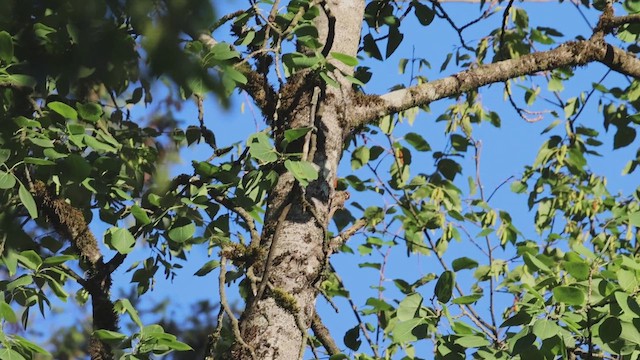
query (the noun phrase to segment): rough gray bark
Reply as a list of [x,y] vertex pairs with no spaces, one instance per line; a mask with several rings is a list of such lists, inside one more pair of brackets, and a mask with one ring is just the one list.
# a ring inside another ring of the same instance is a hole
[[[337,168],[342,152],[347,110],[351,105],[350,87],[332,88],[303,74],[291,76],[280,94],[282,106],[278,111],[276,128],[288,123],[290,127],[311,126],[316,128],[310,158],[320,169],[320,178],[302,190],[289,173],[283,173],[269,197],[264,231],[261,242],[262,249],[272,247],[273,254],[271,268],[267,275],[269,285],[261,298],[257,298],[250,302],[240,321],[241,336],[252,350],[237,345],[231,354],[232,358],[251,358],[251,350],[257,359],[300,359],[306,344],[306,331],[310,326],[315,312],[316,286],[326,258],[325,228],[328,221]],[[331,51],[355,55],[360,42],[361,22],[364,10],[364,0],[344,1],[333,0],[326,3],[330,8],[329,17],[334,17],[339,31],[329,31],[328,26],[332,23],[327,16],[321,16],[317,24],[320,31],[320,38],[332,44]],[[352,69],[337,61],[334,65],[346,73],[353,73]],[[264,275],[259,263],[254,272],[260,277]],[[314,100],[314,89],[319,99]],[[341,75],[335,74],[339,81]],[[284,222],[278,226],[279,219]],[[316,102],[320,105],[313,109]]]
[[[606,13],[591,39],[564,44],[556,49],[478,67],[440,80],[379,96],[367,96],[355,93],[339,73],[334,76],[344,85],[340,89],[329,87],[305,73],[292,76],[280,90],[279,95],[263,93],[272,91],[263,78],[246,88],[267,115],[274,113],[275,137],[287,127],[311,126],[315,128],[308,157],[320,168],[320,177],[303,190],[284,168],[277,184],[269,196],[264,228],[260,242],[261,249],[270,249],[253,267],[253,272],[260,281],[259,289],[250,300],[240,320],[240,334],[244,344],[236,343],[228,357],[235,359],[301,359],[306,343],[306,335],[315,314],[316,286],[331,248],[325,233],[331,212],[331,200],[335,192],[336,170],[342,154],[343,139],[348,132],[386,115],[475,89],[482,86],[541,71],[567,66],[576,66],[598,61],[620,72],[637,77],[640,73],[640,62],[634,56],[606,43],[603,36],[611,30],[610,24],[620,24],[610,13]],[[359,45],[365,0],[331,0],[322,2],[329,7],[329,17],[321,17],[317,22],[321,39],[332,45],[330,51],[355,56]],[[334,63],[340,70],[348,74],[354,71],[341,63]],[[279,97],[279,107],[269,104]],[[335,25],[335,32],[327,31],[331,23]]]

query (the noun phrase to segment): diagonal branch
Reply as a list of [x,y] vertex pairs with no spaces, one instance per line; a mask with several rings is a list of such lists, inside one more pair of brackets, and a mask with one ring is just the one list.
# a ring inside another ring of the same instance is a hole
[[313,316],[311,327],[316,337],[320,342],[326,350],[330,356],[336,355],[342,353],[340,349],[335,342],[331,335],[329,331],[323,323],[316,310]]
[[[82,212],[78,209],[52,193],[42,181],[35,181],[32,187],[32,193],[41,211],[58,234],[71,241],[73,250],[80,255],[81,264],[88,268],[86,279],[82,280],[77,274],[67,272],[82,285],[91,294],[93,327],[94,330],[104,329],[114,331],[118,331],[118,316],[110,299],[111,274],[103,261],[103,257],[98,246],[97,240],[89,228]],[[89,351],[91,358],[104,360],[113,359],[111,348],[109,344],[92,335],[89,344]]]
[[597,34],[588,40],[568,42],[552,50],[525,55],[519,58],[506,60],[473,68],[435,81],[399,90],[393,91],[378,97],[369,97],[369,102],[361,102],[351,110],[351,125],[353,129],[372,122],[383,116],[395,113],[418,106],[426,105],[434,101],[463,93],[487,85],[504,81],[522,76],[563,67],[573,67],[595,62],[599,62],[620,73],[640,79],[640,61],[632,54],[605,42],[602,37]]
[[343,245],[356,233],[360,230],[367,225],[367,219],[361,218],[354,222],[352,226],[336,236],[331,239],[329,244],[331,253],[335,252],[339,247]]

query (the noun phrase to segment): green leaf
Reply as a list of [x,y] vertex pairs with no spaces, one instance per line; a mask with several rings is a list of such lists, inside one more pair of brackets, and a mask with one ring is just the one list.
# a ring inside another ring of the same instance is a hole
[[22,74],[12,74],[7,78],[7,82],[16,86],[21,87],[29,88],[33,88],[37,85],[37,81],[34,77]]
[[133,205],[131,208],[131,212],[135,219],[142,225],[146,225],[151,223],[151,221],[146,211],[141,208],[141,207],[137,205]]
[[354,171],[362,167],[368,163],[370,159],[370,152],[369,148],[364,146],[360,146],[354,150],[351,156],[351,166]]
[[68,297],[68,293],[63,289],[63,285],[53,278],[47,275],[42,275],[47,279],[47,283],[56,296],[63,301],[65,301]]
[[548,83],[548,90],[554,92],[558,91],[562,91],[564,88],[564,86],[561,80],[561,79],[558,78],[554,76],[552,76]]
[[310,131],[314,128],[310,127],[300,127],[302,128],[297,128],[285,130],[284,135],[287,144],[289,144],[298,139],[304,136]]
[[137,311],[135,309],[129,300],[127,298],[118,300],[114,305],[114,308],[120,313],[124,312],[128,313],[132,321],[141,329],[143,328],[143,325]]
[[185,343],[181,342],[177,340],[172,340],[168,341],[164,341],[160,343],[163,345],[167,345],[166,346],[173,350],[180,351],[192,351],[193,349],[192,347]]
[[28,340],[18,335],[14,335],[14,341],[20,346],[24,349],[33,353],[43,354],[49,356],[47,357],[51,357],[51,355],[47,350]]
[[84,125],[79,123],[67,123],[67,129],[70,135],[81,135],[85,133],[86,129]]
[[93,103],[79,104],[79,102],[76,106],[79,114],[82,119],[89,122],[96,122],[100,119],[103,114],[103,109],[99,104]]
[[406,321],[398,322],[393,329],[392,336],[394,342],[401,343],[415,341],[418,339],[416,335],[413,334],[413,331],[417,326],[422,324],[424,320],[421,318],[413,318]]
[[330,52],[331,56],[335,59],[350,67],[354,67],[358,65],[358,61],[355,57],[345,54],[337,52]]
[[640,3],[634,0],[625,0],[623,4],[625,9],[626,10],[630,13],[634,14],[640,12]]
[[415,317],[417,312],[420,308],[423,300],[422,295],[415,293],[408,296],[399,303],[397,310],[397,317],[399,321],[405,321],[411,319]]
[[127,338],[127,336],[118,332],[107,330],[102,329],[98,330],[94,330],[93,335],[100,339],[104,341],[111,342],[116,342],[121,341]]
[[636,136],[636,129],[626,126],[622,126],[617,128],[617,130],[614,136],[614,140],[613,149],[617,149],[628,146],[635,140]]
[[399,28],[394,26],[389,28],[389,36],[387,41],[386,54],[386,58],[389,58],[395,51],[401,43],[404,37],[404,36],[399,30]]
[[23,287],[29,285],[34,282],[32,276],[28,275],[24,275],[12,281],[7,284],[5,290],[10,291],[14,289],[19,287]]
[[309,182],[318,179],[318,171],[316,167],[313,163],[306,161],[298,161],[286,160],[284,164],[286,169],[290,171],[297,180],[299,181],[302,186],[308,186]]
[[86,158],[78,154],[71,154],[60,162],[60,167],[64,173],[71,180],[80,183],[89,177],[93,168]]
[[14,54],[14,50],[13,41],[11,36],[8,32],[4,31],[0,31],[0,61],[4,61],[5,63],[9,63],[12,59]]
[[608,342],[614,341],[618,340],[621,334],[622,330],[621,323],[620,319],[613,317],[608,317],[598,326],[599,334],[603,341]]
[[4,319],[10,323],[15,323],[17,322],[17,318],[15,313],[9,304],[3,301],[5,300],[0,300],[0,318]]
[[328,72],[322,71],[324,72],[320,72],[320,77],[329,85],[335,88],[340,88],[340,84],[327,73]]
[[634,292],[638,287],[638,280],[635,274],[635,272],[627,270],[622,269],[615,272],[620,286],[624,291],[629,292]]
[[3,360],[25,360],[25,358],[17,352],[16,351],[9,348],[2,348],[4,349],[0,349],[0,359]]
[[11,154],[11,150],[10,149],[6,149],[0,148],[0,164],[4,164],[9,158]]
[[451,299],[455,282],[455,273],[451,271],[444,271],[439,278],[435,286],[435,290],[434,291],[437,298],[441,303],[447,303]]
[[363,341],[359,340],[360,330],[359,326],[355,326],[347,331],[344,336],[343,340],[345,345],[349,348],[354,351],[358,350],[362,342]]
[[345,75],[345,78],[350,82],[353,84],[361,86],[365,86],[365,83],[359,79],[353,76],[349,75]]
[[10,248],[7,250],[9,251],[5,251],[1,258],[4,265],[7,269],[9,273],[9,276],[12,276],[16,274],[17,267],[18,261],[18,253],[14,250]]
[[329,360],[349,360],[349,357],[347,355],[340,353],[342,354],[336,354],[329,357]]
[[583,290],[572,286],[558,286],[552,290],[553,292],[553,296],[556,301],[564,303],[570,305],[579,306],[584,304],[586,296]]
[[538,319],[534,324],[532,330],[533,334],[539,338],[543,340],[548,339],[559,334],[561,329],[556,323],[550,320],[544,319]]
[[636,345],[640,345],[640,332],[637,325],[637,320],[632,323],[624,321],[621,322],[621,327],[620,338],[634,343]]
[[250,137],[247,144],[249,147],[251,156],[256,159],[263,163],[270,163],[275,161],[278,159],[278,155],[275,149],[271,143],[268,136],[264,133],[257,133]]
[[629,223],[631,226],[640,227],[640,211],[636,211],[628,214]]
[[10,189],[14,187],[16,183],[16,181],[15,177],[12,173],[8,173],[1,170],[0,171],[0,189]]
[[38,147],[46,148],[50,148],[54,147],[53,141],[49,138],[45,138],[41,135],[37,136],[33,136],[28,138],[28,140]]
[[237,70],[232,67],[226,67],[223,73],[223,77],[226,78],[230,79],[239,84],[246,84],[248,80],[244,74]]
[[382,60],[382,55],[379,49],[375,40],[371,34],[366,34],[368,35],[365,35],[363,40],[364,50],[370,57],[380,60]]
[[426,152],[427,151],[431,151],[431,148],[427,141],[419,134],[411,132],[408,132],[404,137],[404,139],[418,151]]
[[117,153],[118,149],[112,146],[111,145],[101,141],[94,137],[89,135],[85,135],[83,138],[86,145],[98,151],[98,152],[102,152]]
[[619,305],[623,312],[623,316],[627,318],[635,318],[640,316],[640,306],[634,298],[634,297],[627,294],[623,292],[618,291],[614,293],[614,297]]
[[227,60],[239,57],[239,53],[231,48],[230,44],[221,42],[213,46],[210,51],[205,58],[210,57],[216,60]]
[[453,342],[465,348],[477,348],[490,345],[490,343],[487,339],[482,336],[478,335],[471,335],[467,336],[464,336],[457,339]]
[[125,228],[111,227],[105,234],[104,242],[108,247],[117,251],[121,254],[126,254],[130,253],[133,249],[136,243],[135,239],[128,229]]
[[511,185],[510,187],[512,192],[517,193],[522,193],[526,191],[527,189],[527,184],[521,181],[514,181]]
[[425,5],[420,3],[419,1],[412,1],[412,4],[415,10],[415,15],[422,26],[428,26],[434,20],[435,13],[432,9]]
[[57,256],[48,257],[43,261],[43,265],[48,266],[54,266],[62,264],[67,261],[76,259],[76,256],[72,255],[59,255]]
[[551,272],[551,269],[536,257],[530,254],[530,253],[526,253],[523,255],[523,259],[526,265],[530,268],[535,271],[539,271],[549,273]]
[[454,180],[455,176],[460,173],[462,169],[459,163],[451,159],[443,159],[437,162],[437,166],[438,170],[446,179],[450,180]]
[[37,207],[34,199],[29,191],[25,188],[23,184],[20,184],[19,191],[19,197],[22,203],[28,211],[30,216],[35,220],[38,216]]
[[18,260],[28,268],[28,269],[36,271],[39,269],[43,262],[41,258],[38,253],[33,250],[29,250],[23,251],[18,255]]
[[168,233],[168,238],[175,242],[180,243],[192,238],[195,233],[196,228],[195,224],[190,221],[189,219],[185,218],[179,218]]
[[470,258],[466,257],[456,258],[452,263],[452,265],[453,271],[457,271],[467,269],[472,269],[477,267],[478,266],[478,262]]
[[455,298],[452,302],[454,304],[471,304],[477,302],[484,295],[480,294],[474,294],[472,295],[468,295]]
[[[23,161],[28,164],[32,164],[42,166],[48,166],[57,164],[55,162],[50,160],[37,158],[31,157],[24,157]],[[53,150],[49,148],[50,149],[45,149],[45,151],[49,150]],[[75,154],[73,155],[80,156],[76,154]]]
[[194,273],[194,275],[199,276],[204,276],[206,275],[213,270],[219,267],[221,263],[217,260],[211,260],[206,263],[198,270]]
[[583,262],[566,262],[564,266],[565,270],[572,276],[578,280],[587,280],[589,275],[590,268],[589,265]]
[[74,108],[62,102],[55,101],[47,104],[47,107],[53,111],[57,113],[67,119],[77,120],[78,113],[77,112]]

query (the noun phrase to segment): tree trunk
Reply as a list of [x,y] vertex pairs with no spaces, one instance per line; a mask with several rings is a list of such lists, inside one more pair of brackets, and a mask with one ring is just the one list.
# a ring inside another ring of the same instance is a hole
[[[298,74],[291,76],[280,91],[281,105],[274,120],[276,135],[285,123],[290,127],[314,126],[313,134],[307,139],[308,157],[319,167],[319,178],[303,189],[289,173],[284,172],[269,196],[261,247],[273,252],[264,261],[271,262],[271,266],[256,266],[255,272],[258,277],[264,276],[265,268],[268,282],[263,294],[257,293],[258,297],[249,302],[240,322],[241,337],[247,346],[236,344],[231,354],[232,358],[241,359],[254,357],[258,359],[297,359],[303,356],[307,338],[306,334],[313,317],[318,284],[327,256],[326,229],[329,219],[337,167],[341,157],[347,121],[344,116],[351,102],[351,86],[337,71],[335,76],[342,85],[340,89],[326,86],[324,82],[314,79],[312,74]],[[360,42],[361,24],[365,5],[363,0],[340,1],[333,0],[325,2],[329,10],[317,20],[320,38],[328,44],[324,52],[337,52],[355,56]],[[354,70],[337,61],[334,65],[346,74],[352,74]],[[332,26],[340,31],[333,31]]]

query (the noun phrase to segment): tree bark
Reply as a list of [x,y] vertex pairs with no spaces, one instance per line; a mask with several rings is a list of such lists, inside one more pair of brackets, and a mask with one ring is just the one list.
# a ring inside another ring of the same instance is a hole
[[[341,89],[330,87],[308,74],[292,75],[280,91],[282,107],[277,110],[277,128],[289,123],[291,127],[311,126],[315,128],[308,157],[319,167],[319,178],[302,190],[290,173],[283,172],[276,186],[269,196],[261,247],[273,251],[271,270],[266,275],[269,285],[260,298],[250,301],[240,321],[241,336],[251,349],[236,345],[230,357],[239,359],[252,358],[251,352],[259,359],[299,359],[303,354],[306,346],[307,332],[315,313],[316,287],[326,261],[328,245],[326,237],[326,228],[330,211],[338,163],[342,154],[343,140],[348,122],[345,117],[351,101],[350,86],[345,86]],[[325,2],[329,8],[328,15],[321,15],[317,22],[321,39],[332,45],[328,50],[355,56],[360,42],[361,24],[364,12],[364,0],[341,1],[334,0]],[[348,74],[354,70],[336,61],[335,66]],[[257,276],[266,276],[258,265],[255,270]],[[288,204],[293,204],[285,217],[281,216]],[[335,75],[339,82],[345,82],[337,71]],[[334,31],[328,26],[334,26],[340,31]]]

